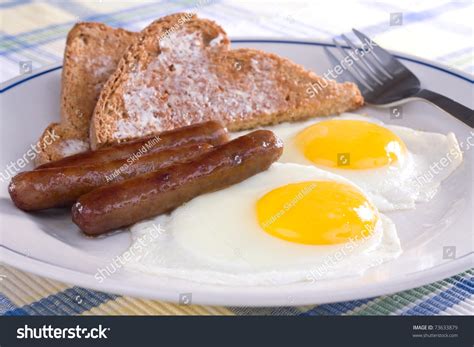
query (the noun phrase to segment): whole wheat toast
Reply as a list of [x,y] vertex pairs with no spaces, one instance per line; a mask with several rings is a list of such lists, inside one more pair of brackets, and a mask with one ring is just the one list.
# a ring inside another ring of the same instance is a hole
[[[327,81],[286,59],[273,54],[251,49],[230,50],[230,43],[224,31],[216,23],[187,14],[177,14],[155,21],[142,31],[120,61],[116,71],[105,84],[95,108],[91,122],[90,135],[91,148],[96,148],[197,122],[213,119],[221,120],[232,132],[259,126],[339,113],[357,108],[363,104],[363,99],[357,87],[351,83],[339,84],[333,81]],[[311,86],[325,86],[316,93],[311,92]]]
[[[89,135],[90,119],[101,90],[108,78],[115,70],[117,65],[125,50],[129,46],[136,34],[122,29],[116,29],[100,23],[78,23],[70,31],[67,37],[61,81],[61,94],[60,109],[61,119],[60,123],[52,123],[46,128],[39,141],[39,152],[35,161],[38,165],[89,149]],[[55,142],[45,141],[54,134]]]

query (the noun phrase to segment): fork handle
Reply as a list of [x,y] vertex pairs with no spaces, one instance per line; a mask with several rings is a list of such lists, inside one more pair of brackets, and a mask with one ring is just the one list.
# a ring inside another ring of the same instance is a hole
[[437,106],[474,129],[474,110],[471,109],[449,98],[435,92],[425,89],[420,89],[415,95],[415,96],[423,99]]

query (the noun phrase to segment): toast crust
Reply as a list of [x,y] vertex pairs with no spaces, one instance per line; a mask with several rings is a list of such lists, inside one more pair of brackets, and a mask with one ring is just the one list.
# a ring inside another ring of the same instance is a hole
[[[117,69],[104,86],[96,105],[91,123],[90,136],[91,148],[97,148],[194,123],[213,119],[221,121],[232,131],[236,131],[266,125],[340,113],[360,107],[364,103],[358,87],[351,83],[339,84],[333,81],[327,81],[288,60],[269,53],[251,49],[229,50],[230,42],[222,28],[215,23],[189,14],[175,14],[155,21],[142,31],[119,63]],[[317,93],[309,93],[310,85],[326,85]]]

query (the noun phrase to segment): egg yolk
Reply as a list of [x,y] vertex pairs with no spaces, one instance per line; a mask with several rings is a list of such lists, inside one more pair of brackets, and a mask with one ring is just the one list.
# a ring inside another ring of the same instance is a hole
[[357,190],[349,185],[332,181],[309,181],[299,183],[289,184],[270,191],[257,201],[256,209],[259,225],[270,235],[289,241],[302,244],[317,245],[328,245],[344,243],[351,241],[359,241],[372,235],[378,220],[378,215],[374,206]]
[[296,137],[296,145],[304,154],[306,158],[315,164],[328,167],[333,167],[343,169],[373,169],[389,165],[402,158],[406,151],[406,147],[402,140],[390,130],[376,124],[359,120],[327,120],[315,124],[301,131]]

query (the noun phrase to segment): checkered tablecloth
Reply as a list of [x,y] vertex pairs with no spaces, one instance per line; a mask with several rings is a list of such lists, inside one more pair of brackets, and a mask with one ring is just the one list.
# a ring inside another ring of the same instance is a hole
[[[213,19],[223,26],[230,36],[294,37],[316,39],[327,39],[356,27],[375,39],[382,46],[436,61],[474,74],[473,31],[474,6],[472,1],[356,2],[322,1],[247,1],[235,2],[206,0],[196,1],[127,2],[123,1],[63,1],[45,2],[21,0],[12,2],[0,0],[0,83],[21,74],[20,62],[31,62],[34,69],[61,61],[67,32],[76,21],[99,21],[114,26],[138,31],[160,16],[179,11],[195,11],[202,17]],[[325,305],[287,308],[241,308],[180,305],[102,293],[46,279],[3,265],[0,269],[0,315],[89,315],[93,314],[128,315],[141,314],[162,315],[211,314],[233,315],[266,314],[295,315],[378,315],[399,314],[404,315],[473,314],[474,270],[468,271],[436,283],[388,296]]]

